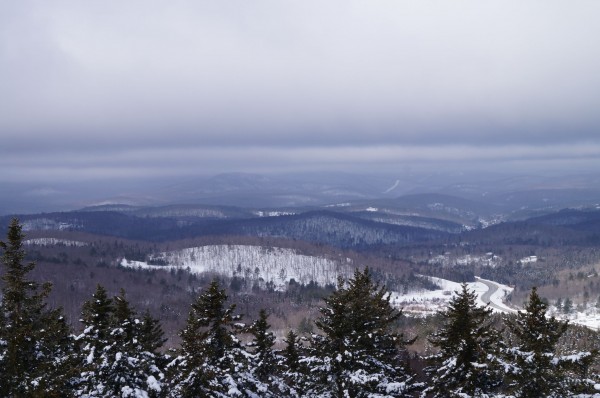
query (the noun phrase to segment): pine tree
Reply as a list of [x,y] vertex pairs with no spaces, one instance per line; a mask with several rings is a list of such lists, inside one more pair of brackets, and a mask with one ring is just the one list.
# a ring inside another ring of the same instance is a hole
[[150,312],[146,310],[139,325],[140,333],[139,339],[143,350],[151,353],[158,354],[158,350],[162,347],[167,340],[164,336],[164,332],[160,323],[158,320],[151,316]]
[[36,395],[40,397],[52,397],[59,398],[73,396],[74,385],[73,382],[78,373],[78,358],[76,350],[76,345],[70,327],[67,323],[62,313],[62,309],[55,309],[46,315],[44,321],[46,334],[44,339],[39,344],[42,352],[46,352],[46,360],[38,365],[37,370],[39,375],[35,382],[38,387]]
[[567,297],[564,302],[562,309],[565,314],[569,314],[572,312],[573,308],[573,303],[571,299]]
[[561,311],[562,309],[563,304],[562,300],[563,299],[559,297],[556,301],[556,304],[555,305],[558,311]]
[[92,299],[84,304],[82,321],[85,329],[78,339],[82,344],[82,353],[81,360],[83,370],[80,381],[79,396],[112,397],[160,397],[164,377],[158,365],[157,354],[154,350],[150,351],[145,350],[141,342],[144,338],[143,325],[135,316],[135,311],[131,308],[123,290],[113,299],[108,298],[107,291],[99,284]]
[[113,299],[114,305],[114,315],[111,336],[114,343],[103,353],[109,366],[103,372],[103,377],[107,392],[106,397],[118,394],[122,397],[158,396],[162,389],[161,383],[163,375],[156,365],[156,353],[144,350],[141,343],[141,323],[135,316],[135,312],[130,306],[125,296],[125,292],[122,288],[120,294]]
[[61,309],[50,310],[46,308],[46,300],[51,290],[50,283],[39,284],[27,278],[28,273],[34,269],[35,263],[24,264],[25,252],[23,248],[24,235],[19,221],[15,217],[9,225],[6,242],[0,241],[0,247],[3,251],[2,260],[4,267],[2,298],[0,310],[0,396],[7,397],[30,396],[68,396],[68,375],[70,371],[69,358],[72,352],[72,341],[69,337],[69,330],[63,318]]
[[83,333],[77,338],[82,346],[82,352],[86,354],[86,362],[90,364],[99,358],[104,348],[111,344],[110,335],[112,321],[113,303],[104,287],[98,284],[91,300],[86,301],[82,307],[82,316],[80,321],[83,323],[84,329]]
[[248,347],[252,348],[252,354],[249,358],[250,362],[250,373],[246,376],[245,385],[250,392],[253,392],[262,397],[293,397],[298,396],[293,386],[287,384],[278,365],[283,360],[272,350],[275,343],[275,336],[269,331],[268,316],[263,308],[259,313],[259,317],[247,330],[253,337],[252,341],[248,343]]
[[92,298],[83,304],[81,321],[84,328],[83,332],[76,338],[80,346],[80,362],[81,373],[77,383],[77,396],[104,396],[105,391],[104,382],[102,375],[102,367],[106,366],[104,353],[113,343],[112,338],[110,334],[111,330],[113,309],[113,302],[108,296],[106,289],[102,286],[98,284]]
[[136,337],[139,343],[138,349],[142,354],[144,370],[147,376],[146,383],[150,398],[166,396],[167,381],[164,372],[169,356],[161,353],[159,351],[167,340],[164,336],[164,332],[159,320],[153,317],[147,309],[140,322],[136,322],[137,330]]
[[304,363],[299,362],[303,355],[303,348],[296,333],[291,329],[286,336],[284,341],[285,347],[278,356],[278,365],[279,371],[282,375],[283,382],[288,388],[288,396],[293,397],[297,396],[301,397],[307,395],[305,394],[309,387],[308,370]]
[[467,285],[463,283],[462,288],[451,300],[447,309],[440,314],[444,320],[444,324],[441,329],[430,338],[430,342],[440,350],[438,354],[429,358],[434,364],[426,370],[431,377],[430,386],[423,392],[434,397],[486,397],[500,386],[501,380],[498,367],[498,333],[492,326],[490,316],[492,311],[487,307],[477,306],[475,293],[467,289]]
[[571,396],[573,391],[585,389],[585,380],[577,377],[577,367],[586,368],[596,353],[575,353],[563,357],[556,355],[555,351],[558,341],[568,327],[567,323],[546,316],[547,306],[537,293],[537,288],[533,288],[523,312],[519,312],[515,320],[509,322],[510,329],[517,338],[518,345],[507,350],[507,360],[513,363],[512,379],[511,388],[515,396],[531,398],[542,397],[558,397]]
[[122,390],[133,393],[137,391],[143,391],[143,383],[139,355],[142,350],[138,351],[139,343],[136,338],[134,318],[133,312],[125,296],[125,292],[121,288],[120,295],[113,297],[113,311],[110,330],[110,345],[105,347],[101,355],[102,361],[99,368],[101,375],[100,379],[104,387],[104,396],[118,396]]
[[286,345],[283,352],[283,356],[285,361],[284,364],[287,369],[292,372],[298,371],[300,367],[299,358],[300,360],[299,346],[298,335],[292,330],[290,330],[287,335],[284,341]]
[[312,335],[311,346],[312,355],[301,360],[311,371],[310,378],[314,380],[308,394],[330,397],[365,397],[369,396],[388,397],[411,396],[414,385],[406,367],[406,362],[402,357],[404,346],[409,343],[394,329],[401,313],[392,307],[386,289],[373,282],[368,268],[361,272],[356,270],[353,277],[346,285],[341,280],[337,290],[325,299],[325,307],[320,309],[321,315],[315,324],[323,333]]
[[270,376],[274,374],[276,367],[276,360],[272,349],[275,342],[275,338],[272,332],[269,331],[270,326],[267,321],[268,316],[265,310],[261,309],[259,313],[259,319],[252,324],[249,328],[249,332],[253,335],[253,339],[249,346],[254,348],[255,361],[254,372],[257,378],[263,382],[267,382]]
[[221,289],[217,281],[213,281],[207,289],[197,299],[192,305],[188,317],[186,327],[179,333],[182,339],[181,354],[168,365],[171,377],[171,396],[176,397],[210,397],[241,396],[245,394],[245,381],[248,377],[247,353],[243,350],[236,335],[241,331],[243,325],[235,323],[242,317],[234,314],[235,305],[225,306],[227,298],[225,291]]

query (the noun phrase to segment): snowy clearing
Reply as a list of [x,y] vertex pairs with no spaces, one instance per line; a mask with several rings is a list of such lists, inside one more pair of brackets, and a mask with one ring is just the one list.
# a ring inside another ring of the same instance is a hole
[[567,314],[564,313],[554,306],[550,306],[548,311],[549,315],[555,316],[558,319],[562,320],[567,321],[571,324],[574,324],[586,327],[600,332],[600,309],[594,306],[590,306],[580,311],[574,311],[573,313]]
[[[439,286],[441,289],[430,291],[422,290],[401,294],[397,292],[392,292],[391,297],[391,301],[393,305],[404,308],[404,313],[408,315],[421,316],[430,315],[444,309],[456,292],[461,290],[461,283],[454,282],[440,278],[423,276]],[[496,312],[513,313],[517,311],[504,304],[503,299],[513,290],[511,287],[487,280],[477,278],[477,282],[471,282],[467,283],[468,289],[474,291],[478,298],[479,305],[484,306],[489,303],[491,309]]]

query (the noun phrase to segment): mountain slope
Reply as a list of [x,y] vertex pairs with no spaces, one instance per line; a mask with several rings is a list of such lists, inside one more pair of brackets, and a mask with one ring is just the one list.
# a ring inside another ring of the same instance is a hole
[[120,262],[122,266],[134,268],[153,269],[183,269],[195,274],[211,273],[230,278],[242,278],[249,288],[255,285],[262,287],[269,287],[279,290],[285,290],[291,280],[306,285],[312,282],[322,286],[329,285],[335,285],[339,277],[348,278],[353,272],[351,259],[336,261],[320,257],[302,255],[291,249],[243,245],[211,245],[161,253],[154,255],[146,262],[132,261],[125,259]]

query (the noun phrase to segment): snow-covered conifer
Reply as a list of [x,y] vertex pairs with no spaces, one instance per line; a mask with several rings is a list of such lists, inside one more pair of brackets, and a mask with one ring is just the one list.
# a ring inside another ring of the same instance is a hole
[[4,267],[2,295],[2,302],[0,308],[0,396],[6,397],[21,396],[49,396],[68,395],[68,376],[71,369],[70,362],[72,347],[69,329],[62,315],[62,309],[50,310],[46,308],[46,301],[52,286],[48,283],[41,285],[27,278],[28,273],[35,267],[34,263],[24,264],[25,252],[22,246],[24,237],[19,221],[15,217],[9,225],[6,242],[0,241],[0,247],[3,251],[2,260]]
[[289,387],[290,396],[305,396],[305,392],[309,390],[310,383],[307,366],[299,361],[303,357],[304,349],[297,334],[291,329],[287,334],[284,340],[285,345],[284,349],[277,353],[278,368],[284,383]]
[[186,326],[180,333],[182,339],[181,354],[168,365],[171,382],[171,397],[223,397],[256,396],[249,387],[255,381],[251,373],[249,361],[250,354],[243,349],[237,337],[238,333],[245,328],[243,324],[238,323],[240,316],[234,314],[235,305],[225,306],[227,298],[225,291],[221,289],[217,281],[213,281],[191,306]]
[[498,332],[492,326],[490,317],[491,308],[477,306],[475,293],[467,289],[467,284],[462,284],[462,290],[451,299],[447,309],[441,313],[445,324],[430,338],[430,342],[439,349],[439,353],[429,358],[433,364],[427,370],[430,377],[429,386],[423,391],[423,396],[441,397],[488,397],[498,389],[502,381],[498,360],[499,340]]
[[275,336],[269,331],[268,316],[263,308],[259,313],[259,318],[248,328],[248,332],[253,336],[252,340],[246,345],[252,349],[249,359],[250,365],[250,374],[245,381],[249,389],[261,396],[267,397],[269,396],[276,397],[285,396],[290,398],[297,396],[295,386],[288,384],[282,374],[280,365],[283,359],[272,350],[275,343]]
[[290,330],[286,336],[286,338],[284,341],[286,345],[284,350],[282,354],[284,359],[284,364],[287,369],[292,372],[295,372],[299,370],[300,366],[299,360],[300,356],[300,349],[299,345],[298,336],[293,330]]
[[547,306],[538,295],[536,288],[533,288],[524,310],[518,313],[516,319],[508,322],[510,329],[517,338],[517,345],[507,349],[507,359],[511,364],[511,389],[515,396],[531,398],[542,397],[564,397],[573,395],[591,388],[586,379],[584,373],[595,355],[591,352],[580,352],[562,356],[556,354],[556,345],[568,326],[566,322],[559,321],[553,317],[546,317]]
[[315,324],[323,333],[312,335],[310,354],[299,361],[310,369],[308,396],[331,397],[398,397],[411,396],[415,386],[403,355],[403,347],[409,343],[396,330],[396,322],[402,314],[391,306],[386,289],[373,282],[368,268],[361,272],[356,270],[352,279],[346,285],[341,280],[337,290],[325,299],[325,307],[320,309],[321,315]]
[[139,330],[139,341],[143,350],[149,352],[157,354],[159,349],[162,347],[167,340],[164,336],[164,333],[160,322],[152,316],[148,310],[146,310],[141,320],[141,323],[138,324]]
[[259,313],[259,319],[254,322],[249,328],[249,332],[253,335],[253,340],[247,345],[254,349],[254,354],[255,358],[254,363],[254,372],[258,379],[264,382],[268,380],[274,373],[276,368],[276,360],[272,348],[275,343],[275,337],[272,332],[269,331],[268,316],[265,310],[261,309]]
[[143,322],[137,319],[133,310],[126,299],[124,290],[112,300],[108,297],[105,289],[99,285],[92,299],[84,304],[82,320],[85,329],[78,339],[82,345],[82,371],[77,392],[80,397],[158,397],[163,395],[163,374],[158,364],[158,355],[156,351],[145,350],[142,344],[144,327]]

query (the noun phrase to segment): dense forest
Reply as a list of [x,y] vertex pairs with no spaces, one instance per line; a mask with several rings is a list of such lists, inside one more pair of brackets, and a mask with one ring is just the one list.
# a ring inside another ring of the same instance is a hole
[[[277,342],[270,328],[268,310],[262,310],[250,321],[243,319],[235,303],[229,303],[227,290],[215,280],[197,294],[190,306],[185,326],[179,331],[180,343],[167,351],[160,321],[147,311],[140,313],[129,303],[125,290],[112,298],[100,283],[92,296],[81,305],[81,332],[75,333],[66,320],[61,308],[52,308],[46,303],[52,286],[29,279],[36,264],[25,262],[24,237],[19,221],[14,219],[9,226],[6,241],[1,242],[3,269],[0,326],[0,397],[392,397],[538,397],[593,396],[597,383],[597,351],[561,348],[561,338],[569,333],[567,324],[546,316],[547,305],[533,288],[524,309],[515,316],[493,317],[490,308],[476,306],[475,294],[464,287],[451,300],[447,309],[438,314],[438,326],[427,336],[406,336],[402,329],[402,313],[391,306],[386,287],[375,282],[369,269],[357,270],[324,298],[312,332],[302,335],[291,329],[282,341]],[[426,339],[433,348],[432,353],[417,358],[409,354],[407,348],[417,338]]]

